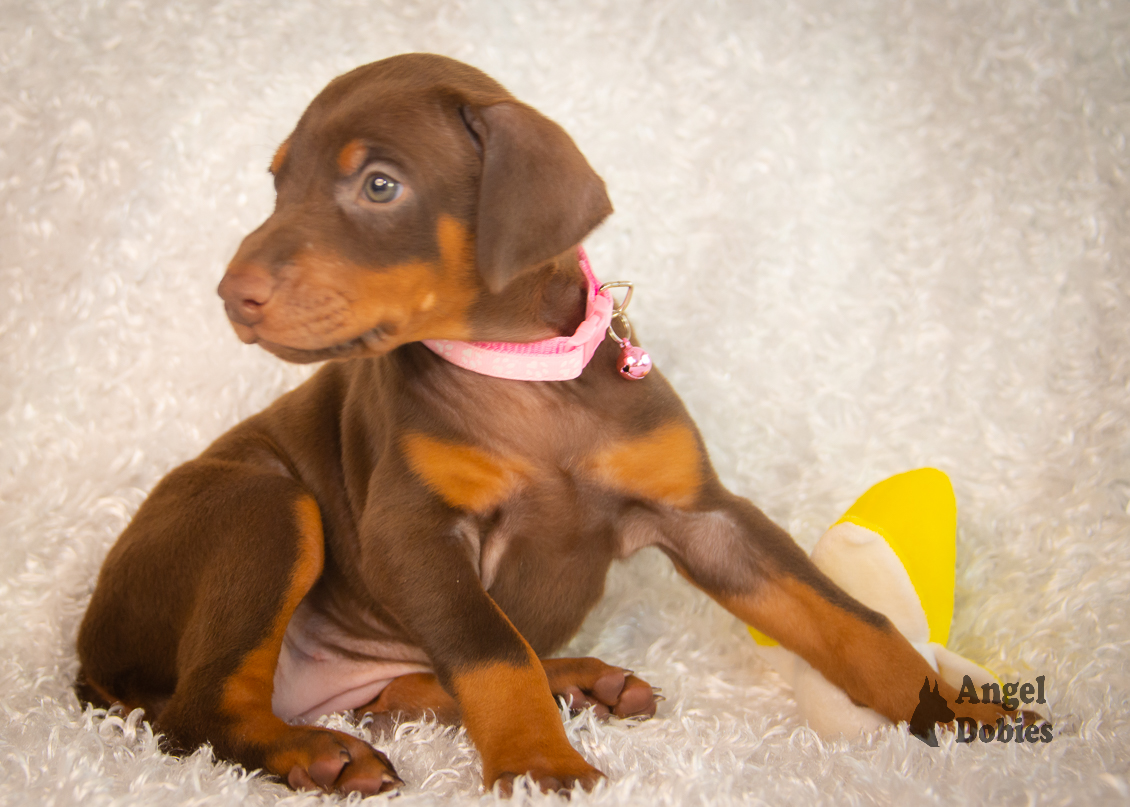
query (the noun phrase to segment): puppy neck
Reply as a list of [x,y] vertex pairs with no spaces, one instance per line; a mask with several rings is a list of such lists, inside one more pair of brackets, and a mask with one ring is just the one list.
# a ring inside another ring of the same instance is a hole
[[474,341],[495,342],[529,342],[573,334],[585,318],[588,281],[580,266],[577,248],[572,249],[533,269],[521,273],[498,294],[484,293],[468,313]]
[[[563,272],[558,265],[543,268],[539,280],[512,297],[511,324],[524,318],[532,324],[523,329],[519,325],[520,341],[512,336],[500,339],[474,341],[424,340],[425,347],[456,365],[480,374],[513,380],[536,381],[562,381],[579,377],[609,332],[615,303],[610,293],[599,283],[589,267],[583,251],[578,248],[575,259],[582,286],[568,270],[570,263],[565,263]],[[582,295],[583,317],[574,316],[571,301],[576,290]],[[570,334],[557,332],[566,323],[578,322]],[[534,332],[548,330],[550,334],[543,338],[529,338]]]

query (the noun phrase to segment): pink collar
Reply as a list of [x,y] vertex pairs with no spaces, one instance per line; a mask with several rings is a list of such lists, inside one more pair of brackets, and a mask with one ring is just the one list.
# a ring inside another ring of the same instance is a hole
[[494,342],[468,342],[452,340],[423,340],[423,344],[443,358],[462,368],[493,377],[515,380],[561,381],[577,378],[591,359],[607,334],[613,314],[613,299],[609,291],[600,289],[600,284],[593,274],[584,250],[578,246],[579,264],[588,282],[586,316],[572,336],[561,336],[528,343]]

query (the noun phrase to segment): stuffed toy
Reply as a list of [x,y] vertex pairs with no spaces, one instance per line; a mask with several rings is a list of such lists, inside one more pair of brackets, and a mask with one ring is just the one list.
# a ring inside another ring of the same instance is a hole
[[[822,536],[812,551],[813,562],[831,579],[859,602],[886,615],[944,680],[960,690],[965,675],[978,687],[999,681],[993,673],[946,648],[953,613],[956,546],[956,502],[949,478],[937,469],[923,468],[890,477],[872,487]],[[846,694],[801,658],[751,627],[759,652],[793,688],[798,707],[812,728],[824,737],[853,736],[891,723],[875,711],[853,704]]]

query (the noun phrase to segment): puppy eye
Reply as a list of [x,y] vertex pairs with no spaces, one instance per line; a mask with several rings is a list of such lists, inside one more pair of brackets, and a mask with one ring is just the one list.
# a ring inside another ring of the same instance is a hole
[[375,203],[387,203],[396,199],[400,194],[402,187],[401,183],[382,173],[376,173],[365,179],[364,192],[369,200]]

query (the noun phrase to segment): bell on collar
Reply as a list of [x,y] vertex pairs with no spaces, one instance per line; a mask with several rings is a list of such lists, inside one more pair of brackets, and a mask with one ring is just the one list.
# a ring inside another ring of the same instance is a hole
[[633,379],[642,379],[647,375],[653,365],[650,356],[643,348],[632,345],[626,341],[620,342],[621,347],[617,365],[620,374],[626,378]]
[[[634,380],[642,379],[647,375],[653,365],[650,356],[644,349],[631,344],[632,328],[625,311],[632,297],[633,287],[631,281],[614,281],[603,284],[600,288],[600,292],[615,288],[626,288],[626,293],[622,301],[617,304],[613,298],[612,315],[607,334],[621,347],[616,368],[623,377]],[[616,328],[618,322],[624,330],[623,336],[617,333]]]

